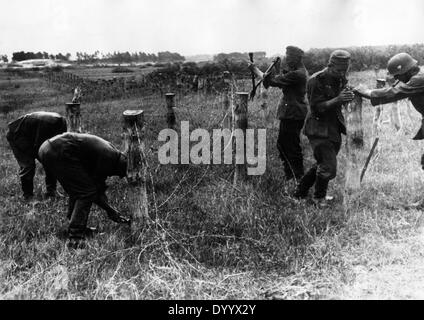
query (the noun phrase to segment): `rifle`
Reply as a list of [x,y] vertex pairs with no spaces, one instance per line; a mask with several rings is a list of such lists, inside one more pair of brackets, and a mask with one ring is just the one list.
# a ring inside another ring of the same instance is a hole
[[[252,87],[253,88],[255,88],[255,75],[252,69],[251,71]],[[254,60],[253,62],[253,52],[249,52],[248,54],[249,56],[250,61],[253,65]],[[254,94],[252,95],[251,93],[250,98],[252,101],[254,97]]]
[[267,69],[264,74],[267,74],[261,79],[260,79],[252,89],[250,93],[250,98],[252,101],[256,93],[256,90],[259,86],[264,80],[268,75],[268,74],[275,65],[280,62],[281,59],[278,56]]

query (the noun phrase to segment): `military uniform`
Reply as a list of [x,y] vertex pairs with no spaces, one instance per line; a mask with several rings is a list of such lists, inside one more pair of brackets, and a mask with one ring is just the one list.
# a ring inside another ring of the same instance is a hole
[[[335,76],[330,73],[328,67],[311,76],[307,84],[307,95],[310,108],[305,122],[304,133],[308,138],[310,142],[316,162],[312,167],[302,178],[297,188],[295,195],[298,197],[306,197],[309,189],[315,184],[315,189],[314,198],[318,199],[322,199],[326,197],[328,185],[329,181],[335,178],[337,171],[337,155],[340,149],[342,139],[340,134],[346,134],[346,130],[344,118],[341,110],[342,104],[335,105],[330,107],[323,107],[322,103],[337,97],[345,87],[347,83],[347,79],[343,76]],[[331,63],[333,58],[329,58]]]
[[277,142],[277,147],[284,165],[285,176],[289,179],[293,178],[300,179],[304,173],[302,149],[300,143],[300,135],[307,112],[306,89],[306,85],[308,77],[308,73],[301,60],[303,53],[301,49],[291,46],[287,47],[287,54],[295,55],[299,57],[299,61],[296,66],[291,68],[278,75],[266,77],[263,82],[264,87],[268,88],[269,86],[281,88],[283,93],[278,106],[277,116],[280,121],[279,135]]
[[[391,103],[403,99],[408,98],[411,102],[417,111],[424,117],[424,73],[421,72],[409,78],[411,79],[406,83],[400,82],[397,86],[393,87],[378,89],[371,90],[371,103],[373,106],[377,105]],[[421,127],[418,131],[413,139],[416,140],[420,140],[424,139],[424,119],[422,119]]]
[[126,157],[109,142],[95,135],[75,133],[64,133],[46,141],[42,145],[39,150],[39,157],[44,166],[54,173],[64,189],[69,195],[68,218],[70,219],[69,230],[70,237],[80,239],[84,238],[89,212],[93,202],[97,204],[106,211],[109,217],[113,220],[119,222],[119,214],[115,209],[109,206],[105,193],[107,187],[106,182],[107,177],[112,176],[124,177],[126,174],[126,168],[127,164]]
[[[8,132],[6,136],[16,159],[20,167],[19,175],[21,181],[21,185],[25,198],[30,198],[33,194],[33,181],[35,173],[35,159],[38,158],[38,149],[44,141],[60,133],[66,132],[67,128],[65,118],[56,113],[50,112],[36,112],[27,114],[8,124]],[[54,195],[56,187],[56,179],[47,168],[44,167],[46,176],[45,178],[47,195]]]

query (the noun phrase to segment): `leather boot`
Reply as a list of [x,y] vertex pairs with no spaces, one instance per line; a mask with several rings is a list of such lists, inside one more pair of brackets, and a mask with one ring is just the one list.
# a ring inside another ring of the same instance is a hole
[[92,199],[77,199],[75,203],[74,207],[70,221],[68,231],[69,229],[69,239],[84,239],[86,234],[86,228],[89,214],[92,203]]
[[317,176],[316,179],[315,183],[315,187],[314,198],[317,199],[324,199],[324,201],[327,194],[327,191],[329,180],[321,178],[322,177]]
[[308,195],[309,189],[314,185],[316,177],[316,173],[317,169],[316,167],[312,167],[300,180],[293,195],[296,198],[305,199]]
[[29,200],[34,196],[33,191],[33,181],[26,178],[21,178],[21,185],[23,192],[23,196],[25,200]]
[[50,171],[45,170],[45,175],[46,193],[44,194],[45,198],[52,198],[56,197],[56,186],[57,182],[56,177],[49,172]]

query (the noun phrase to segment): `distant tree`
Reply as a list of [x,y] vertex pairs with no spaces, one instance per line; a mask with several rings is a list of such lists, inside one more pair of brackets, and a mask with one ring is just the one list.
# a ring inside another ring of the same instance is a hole
[[80,62],[82,61],[82,54],[80,52],[76,52],[77,61]]
[[174,53],[167,51],[163,52],[158,52],[158,61],[161,62],[171,62],[184,61],[185,59],[183,56],[177,53]]
[[18,52],[13,52],[12,56],[12,60],[15,61],[21,61],[26,60],[26,53],[24,51],[20,51]]
[[65,60],[67,58],[61,53],[59,53],[55,55],[55,59],[61,60]]
[[195,62],[185,62],[182,66],[182,72],[187,74],[194,75],[195,75],[199,73],[199,68]]
[[0,59],[2,59],[0,60],[6,63],[9,62],[7,55],[1,55]]

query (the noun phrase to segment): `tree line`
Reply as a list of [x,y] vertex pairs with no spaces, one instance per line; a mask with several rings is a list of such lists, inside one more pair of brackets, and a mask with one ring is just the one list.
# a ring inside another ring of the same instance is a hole
[[[76,52],[76,56],[77,62],[84,63],[126,63],[149,62],[170,62],[185,61],[185,57],[180,54],[166,51],[156,53],[158,54],[141,52],[123,52],[103,53],[99,51],[95,51],[94,53]],[[70,61],[71,57],[71,53],[61,54],[63,53],[54,54],[50,54],[46,52],[30,52],[20,51],[18,52],[13,52],[12,56],[12,60],[16,62],[33,59],[57,59],[65,61]],[[1,55],[1,59],[8,63],[8,59],[6,55]]]
[[[345,49],[351,53],[351,71],[360,71],[377,68],[385,68],[390,57],[400,52],[406,52],[416,59],[420,65],[424,64],[424,44],[413,44],[411,45],[398,45],[376,46],[347,47],[345,48],[311,48],[305,52],[304,63],[306,68],[311,74],[320,70],[326,66],[331,52],[336,49]],[[247,53],[234,52],[229,54],[221,53],[214,56],[213,61],[216,66],[209,65],[205,68],[214,69],[221,69],[228,65],[228,71],[231,68],[241,70],[243,65],[245,66],[249,58]],[[272,57],[266,57],[265,52],[254,52],[254,61],[258,64],[260,69],[264,71],[271,62]]]
[[[55,54],[50,54],[46,52],[28,52],[20,51],[18,52],[13,52],[12,56],[12,60],[16,62],[27,60],[36,59],[57,59],[65,61],[69,61],[71,55],[70,53],[66,53],[65,55],[61,53]],[[7,60],[7,55],[6,58]],[[7,62],[9,61],[4,61]]]
[[[410,45],[399,45],[377,46],[370,46],[352,47],[340,48],[347,50],[351,55],[351,71],[360,71],[379,68],[386,68],[388,60],[394,55],[401,52],[407,52],[418,61],[419,65],[424,65],[424,44],[414,44]],[[314,73],[326,66],[329,57],[331,53],[335,48],[325,48],[321,49],[313,48],[305,52],[304,62],[305,66],[310,73]]]
[[129,53],[131,52],[122,52],[104,53],[97,51],[91,54],[80,52],[76,52],[77,62],[94,63],[129,63],[152,62],[172,62],[185,61],[185,57],[178,53],[166,51],[160,52],[156,54],[152,53],[138,52]]
[[[351,71],[359,71],[376,68],[385,68],[390,57],[399,52],[407,52],[417,60],[421,66],[424,62],[424,44],[406,45],[368,46],[340,48],[350,52],[352,56],[351,63]],[[167,51],[159,52],[157,54],[141,52],[123,52],[103,53],[98,50],[93,53],[79,52],[76,53],[77,62],[82,63],[136,63],[143,62],[162,63],[177,62],[184,63],[185,57],[177,53]],[[248,53],[233,52],[231,53],[219,53],[214,56],[212,61],[197,63],[197,70],[191,62],[187,67],[189,73],[203,74],[212,73],[217,73],[226,70],[245,74],[249,73],[246,67],[246,62],[249,60]],[[314,73],[326,66],[330,53],[336,48],[312,48],[305,52],[304,62],[305,66],[310,73]],[[19,61],[31,59],[57,59],[69,61],[71,57],[70,53],[63,54],[59,53],[54,55],[46,52],[28,52],[21,51],[12,53],[12,61]],[[271,63],[272,57],[267,57],[264,51],[254,52],[254,60],[258,64],[260,69],[265,69]],[[0,55],[0,59],[7,63],[9,58],[5,55]]]

